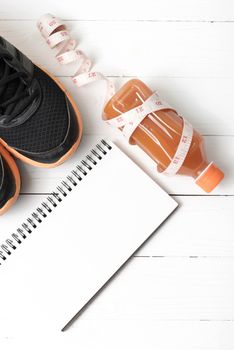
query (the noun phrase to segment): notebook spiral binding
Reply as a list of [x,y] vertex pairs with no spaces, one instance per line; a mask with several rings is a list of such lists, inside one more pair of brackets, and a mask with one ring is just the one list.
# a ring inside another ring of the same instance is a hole
[[31,233],[36,229],[38,225],[44,221],[47,217],[63,200],[84,178],[102,159],[112,148],[106,141],[102,139],[91,151],[91,155],[89,154],[76,166],[66,178],[65,180],[61,181],[60,185],[57,186],[56,190],[49,195],[46,200],[42,202],[40,206],[25,220],[20,227],[16,229],[16,233],[12,233],[0,246],[0,266],[4,262]]

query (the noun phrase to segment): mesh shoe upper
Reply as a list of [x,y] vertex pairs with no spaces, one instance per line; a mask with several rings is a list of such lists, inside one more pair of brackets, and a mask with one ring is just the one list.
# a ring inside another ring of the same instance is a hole
[[12,147],[34,153],[39,153],[48,151],[56,147],[62,143],[66,135],[68,128],[68,115],[66,99],[63,92],[51,78],[37,67],[35,65],[34,72],[34,76],[40,84],[41,90],[41,102],[35,113],[25,122],[23,124],[10,128],[0,128],[0,137],[2,138]]
[[33,160],[39,163],[55,163],[69,151],[79,138],[80,128],[77,115],[73,106],[64,92],[52,78],[41,69],[35,65],[22,53],[16,48],[4,39],[0,37],[0,139],[7,143],[9,147],[15,150],[23,156],[30,160]]

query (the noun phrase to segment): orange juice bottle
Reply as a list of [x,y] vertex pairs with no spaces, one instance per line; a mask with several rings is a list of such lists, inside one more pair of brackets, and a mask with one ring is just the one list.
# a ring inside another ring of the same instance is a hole
[[[128,130],[129,143],[140,146],[157,164],[157,170],[171,175],[176,174],[187,175],[195,178],[195,183],[201,187],[205,192],[211,192],[224,177],[223,172],[212,162],[208,162],[204,150],[204,141],[201,135],[195,130],[174,110],[160,101],[158,97],[153,95],[153,92],[140,80],[134,79],[129,81],[109,100],[104,109],[103,118],[110,124],[114,122],[121,131]],[[137,112],[141,113],[140,120],[137,115]],[[151,107],[147,110],[149,104],[148,101],[151,102]],[[152,96],[155,104],[152,105]]]

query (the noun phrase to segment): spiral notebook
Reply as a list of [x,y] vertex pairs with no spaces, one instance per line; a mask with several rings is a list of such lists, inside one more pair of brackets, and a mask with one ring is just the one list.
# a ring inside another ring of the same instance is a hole
[[49,196],[38,199],[39,203],[29,210],[29,215],[25,215],[26,204],[17,209],[22,216],[17,227],[12,222],[6,227],[0,220],[0,264],[0,326],[1,332],[10,330],[33,331],[37,330],[60,331],[80,312],[142,244],[146,241],[159,226],[176,208],[177,203],[171,198],[149,177],[113,143],[102,140],[89,151],[84,159],[74,163],[74,168]]

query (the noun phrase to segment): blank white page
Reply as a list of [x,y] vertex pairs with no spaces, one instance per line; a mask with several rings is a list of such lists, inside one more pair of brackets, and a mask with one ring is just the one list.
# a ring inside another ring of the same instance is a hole
[[[96,166],[89,162],[92,168],[85,176],[80,172],[82,178],[80,182],[73,174],[73,179],[77,181],[77,186],[72,185],[70,180],[66,180],[73,191],[69,191],[63,186],[68,196],[60,196],[63,202],[53,199],[58,204],[56,208],[49,204],[52,209],[51,214],[44,210],[48,217],[44,218],[40,215],[42,222],[38,223],[36,219],[33,220],[37,227],[33,229],[29,223],[32,230],[30,234],[25,231],[26,239],[21,239],[21,245],[13,240],[16,250],[9,249],[12,255],[5,254],[7,258],[4,262],[1,258],[0,275],[0,330],[15,329],[32,332],[36,330],[60,331],[84,306],[158,227],[176,207],[177,203],[171,198],[149,177],[134,163],[111,142],[111,150],[100,143],[106,151],[106,156],[96,149],[102,157],[101,161],[93,157],[97,162]],[[27,215],[23,215],[21,221],[26,222]],[[8,233],[9,237],[16,230]],[[39,202],[35,209],[41,206]]]

